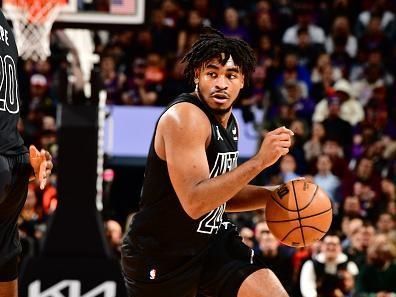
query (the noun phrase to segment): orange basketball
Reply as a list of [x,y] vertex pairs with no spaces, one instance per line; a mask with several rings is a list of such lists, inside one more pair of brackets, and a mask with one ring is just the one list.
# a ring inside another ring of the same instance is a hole
[[332,221],[332,207],[331,202],[327,195],[318,185],[302,180],[294,180],[282,185],[272,193],[271,198],[273,198],[268,200],[265,213],[268,226],[273,235],[283,243],[290,246],[297,247],[307,246],[321,239],[329,229]]

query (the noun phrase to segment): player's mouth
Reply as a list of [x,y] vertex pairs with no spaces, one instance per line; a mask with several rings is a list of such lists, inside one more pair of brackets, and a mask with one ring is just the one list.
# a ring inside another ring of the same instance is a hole
[[211,94],[212,99],[213,98],[216,103],[220,103],[221,104],[226,102],[229,98],[228,94],[221,92],[215,92]]

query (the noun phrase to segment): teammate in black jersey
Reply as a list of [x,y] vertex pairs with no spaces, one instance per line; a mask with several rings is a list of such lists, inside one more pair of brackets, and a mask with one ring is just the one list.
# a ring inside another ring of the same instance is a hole
[[36,176],[39,180],[41,189],[44,188],[52,168],[51,154],[44,150],[40,152],[32,145],[30,149],[30,156],[17,130],[17,124],[19,117],[20,106],[17,73],[18,54],[13,33],[2,12],[0,10],[0,296],[17,297],[17,268],[18,258],[21,248],[18,236],[17,220],[26,199],[28,182]]
[[270,196],[270,189],[247,185],[257,174],[274,163],[283,155],[288,153],[293,133],[283,126],[268,133],[255,156],[237,167],[238,126],[232,112],[232,107],[241,89],[250,78],[255,66],[254,53],[244,41],[225,37],[219,32],[209,29],[207,33],[202,35],[184,59],[186,66],[185,75],[197,85],[194,93],[180,95],[163,113],[157,123],[148,157],[140,209],[133,218],[122,248],[122,265],[129,297],[185,297],[208,296],[231,297],[285,297],[287,293],[275,276],[252,250],[243,244],[234,226],[226,220],[224,212],[239,212],[263,208]]

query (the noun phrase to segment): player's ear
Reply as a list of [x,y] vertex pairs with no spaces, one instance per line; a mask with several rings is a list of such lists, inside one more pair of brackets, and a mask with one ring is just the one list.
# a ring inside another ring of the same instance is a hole
[[199,69],[195,69],[194,74],[194,82],[196,85],[199,81],[199,77],[200,73]]
[[241,81],[241,85],[240,89],[242,89],[244,87],[245,79],[244,75],[242,75]]

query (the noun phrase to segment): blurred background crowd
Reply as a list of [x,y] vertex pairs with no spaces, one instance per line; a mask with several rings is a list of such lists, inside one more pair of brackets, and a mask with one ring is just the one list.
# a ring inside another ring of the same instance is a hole
[[[244,242],[266,257],[269,266],[276,273],[292,296],[355,297],[388,297],[396,295],[396,89],[395,85],[396,65],[396,2],[392,0],[302,0],[298,1],[282,0],[239,1],[235,0],[166,0],[162,1],[147,1],[145,25],[115,32],[92,31],[95,52],[100,58],[91,75],[92,84],[107,90],[107,104],[165,106],[180,93],[193,91],[183,77],[183,65],[178,62],[197,39],[202,26],[210,25],[221,31],[225,35],[243,39],[253,47],[257,57],[257,65],[250,84],[241,93],[235,107],[241,109],[249,133],[260,141],[268,131],[283,125],[294,131],[294,141],[290,153],[282,158],[276,165],[262,173],[254,182],[261,185],[279,184],[299,176],[313,181],[325,190],[333,202],[334,216],[331,231],[322,241],[308,248],[296,249],[281,245],[268,230],[263,212],[238,214],[230,217],[239,225]],[[75,50],[65,39],[60,30],[53,30],[51,37],[52,57],[42,62],[24,61],[19,62],[20,86],[23,112],[19,128],[27,144],[34,144],[47,149],[53,154],[55,162],[57,154],[56,107],[59,102],[78,104],[87,102],[79,78],[82,74]],[[20,217],[20,234],[23,241],[25,254],[38,252],[48,220],[57,206],[56,169],[50,183],[42,194],[33,184],[29,189],[27,201]],[[119,247],[126,222],[111,211],[111,215],[104,216],[106,234],[114,252],[115,257],[119,257]],[[62,87],[62,80],[69,78],[71,72],[75,78],[69,89]]]

